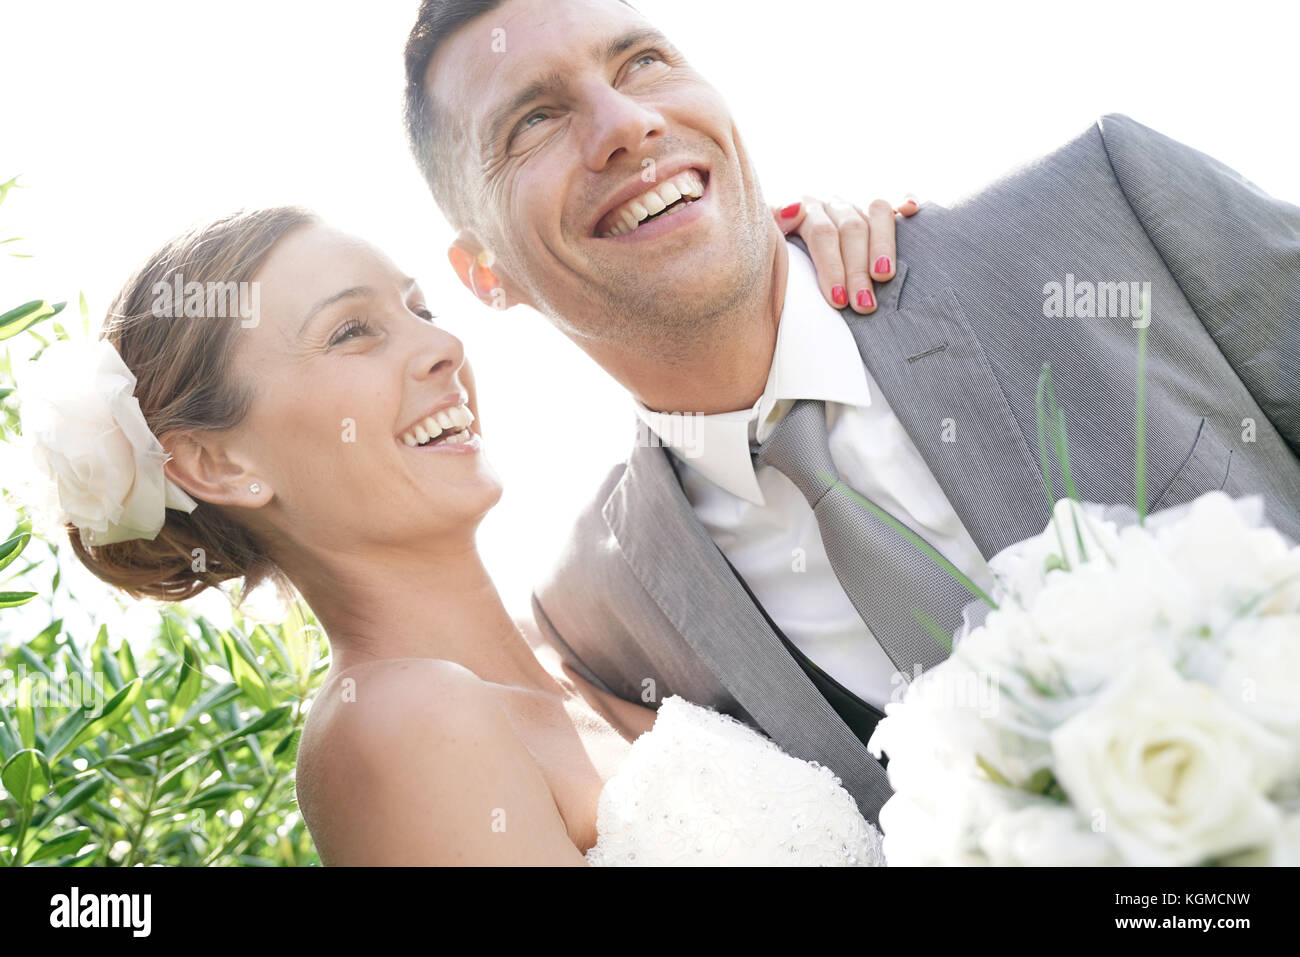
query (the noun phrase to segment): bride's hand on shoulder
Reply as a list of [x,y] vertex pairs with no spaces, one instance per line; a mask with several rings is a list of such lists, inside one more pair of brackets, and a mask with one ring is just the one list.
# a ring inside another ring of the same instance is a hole
[[799,236],[807,245],[824,298],[835,308],[850,307],[859,314],[871,314],[877,307],[873,282],[886,282],[894,277],[896,260],[894,214],[909,217],[919,212],[919,202],[910,196],[897,208],[882,199],[872,201],[865,212],[856,205],[840,201],[825,203],[807,196],[801,201],[772,211],[783,234]]

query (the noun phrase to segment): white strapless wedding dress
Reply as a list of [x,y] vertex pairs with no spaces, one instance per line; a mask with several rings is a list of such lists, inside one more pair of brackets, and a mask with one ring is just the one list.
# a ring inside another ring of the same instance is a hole
[[585,855],[590,865],[691,866],[839,865],[884,866],[880,834],[860,815],[855,802],[829,768],[788,755],[768,738],[736,719],[673,695],[663,700],[652,728],[636,739],[618,772],[606,782],[598,801],[597,842]]

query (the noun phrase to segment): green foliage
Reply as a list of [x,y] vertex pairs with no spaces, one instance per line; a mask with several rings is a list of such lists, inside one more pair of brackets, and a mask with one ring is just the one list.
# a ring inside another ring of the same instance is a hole
[[[133,657],[125,641],[110,654],[103,629],[88,648],[57,627],[51,653],[34,657],[28,642],[6,653],[0,674],[15,673],[0,684],[0,756],[4,793],[0,803],[0,864],[193,865],[252,863],[299,865],[319,863],[291,792],[297,741],[305,718],[304,702],[326,667],[313,648],[289,649],[298,640],[314,645],[314,631],[304,628],[299,639],[282,626],[236,624],[224,630],[176,605],[159,612],[158,629],[136,675],[127,678],[121,663]],[[231,646],[248,655],[266,682],[244,689],[226,667]]]
[[[0,865],[316,865],[320,864],[293,795],[293,771],[308,700],[327,666],[321,655],[320,629],[308,614],[297,610],[281,625],[254,624],[235,611],[225,628],[179,604],[158,609],[153,630],[129,643],[102,626],[92,635],[71,633],[52,609],[70,604],[95,618],[98,609],[115,601],[107,587],[93,594],[72,596],[58,569],[60,543],[40,538],[25,521],[0,543],[0,860]],[[34,328],[59,313],[65,304],[33,299],[0,315],[0,443],[11,441],[19,429],[10,345],[25,333],[46,345]],[[49,623],[25,641],[12,634],[16,607],[40,602],[49,604]],[[89,329],[88,309],[83,295],[78,303],[83,332]],[[17,183],[0,183],[0,204]],[[53,323],[56,337],[68,337],[62,326]]]

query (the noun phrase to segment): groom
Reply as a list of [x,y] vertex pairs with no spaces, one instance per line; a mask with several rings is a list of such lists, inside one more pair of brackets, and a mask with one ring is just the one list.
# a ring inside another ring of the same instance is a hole
[[1107,116],[1066,145],[951,209],[928,207],[898,228],[896,276],[867,317],[822,301],[805,249],[784,241],[768,215],[749,156],[722,99],[634,9],[616,0],[425,0],[407,47],[407,121],[412,147],[435,196],[459,232],[451,258],[465,282],[490,305],[533,305],[602,365],[635,398],[641,437],[626,463],[613,469],[577,524],[561,562],[533,596],[538,624],[575,670],[621,697],[653,704],[674,693],[754,723],[791,754],[832,767],[872,822],[890,792],[884,769],[864,745],[885,704],[909,679],[947,654],[934,634],[954,631],[972,594],[899,532],[906,526],[984,591],[992,586],[984,559],[1045,527],[1050,515],[1039,465],[1035,397],[1044,363],[1068,424],[1071,480],[1084,501],[1133,502],[1135,345],[1143,298],[1150,298],[1146,482],[1152,510],[1215,490],[1264,496],[1273,524],[1300,541],[1300,209],[1272,199],[1219,163],[1121,116]]

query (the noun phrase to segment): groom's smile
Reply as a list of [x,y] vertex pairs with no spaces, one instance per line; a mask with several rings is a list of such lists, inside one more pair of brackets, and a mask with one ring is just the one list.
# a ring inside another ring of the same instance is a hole
[[626,4],[611,0],[508,0],[455,30],[436,50],[423,76],[434,122],[432,175],[440,201],[460,230],[457,246],[473,257],[485,249],[493,255],[493,272],[511,298],[540,308],[580,342],[682,339],[709,317],[731,307],[758,283],[778,237],[725,103],[659,32]]

